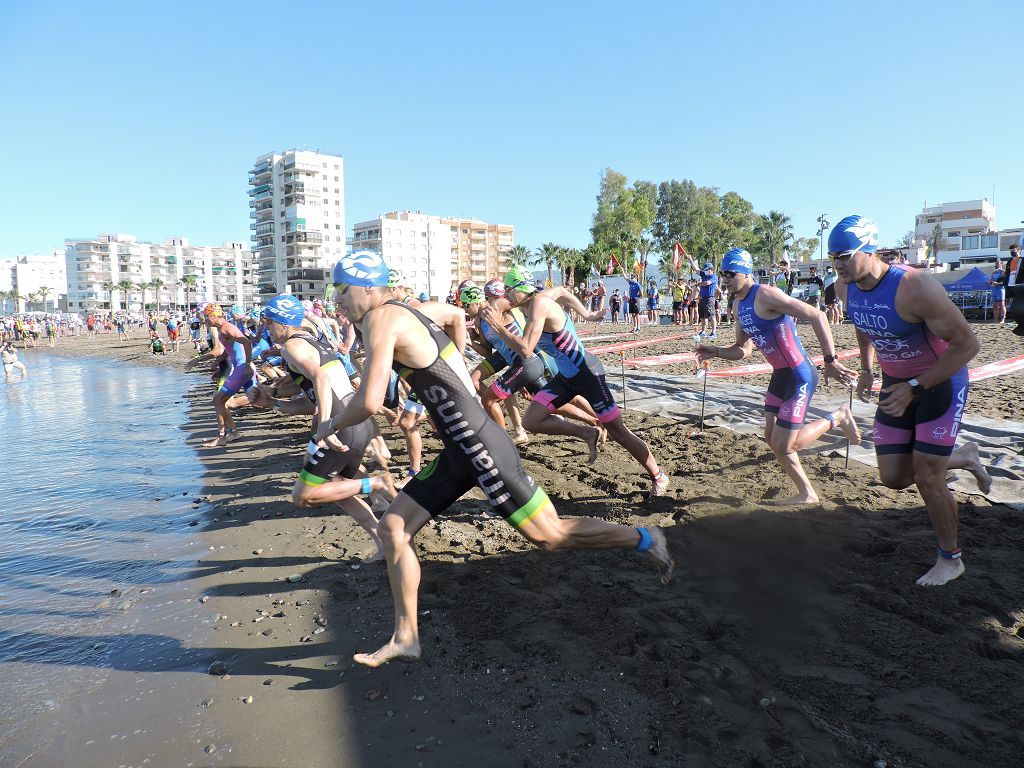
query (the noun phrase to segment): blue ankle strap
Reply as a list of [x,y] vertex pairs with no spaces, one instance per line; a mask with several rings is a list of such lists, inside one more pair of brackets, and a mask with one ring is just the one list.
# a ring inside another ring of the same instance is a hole
[[640,536],[640,541],[636,547],[636,551],[643,552],[650,550],[653,545],[653,540],[647,529],[643,527],[639,527],[636,529]]

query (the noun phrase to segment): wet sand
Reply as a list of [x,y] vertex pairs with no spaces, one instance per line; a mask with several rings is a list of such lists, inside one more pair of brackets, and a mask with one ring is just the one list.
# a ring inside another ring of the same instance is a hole
[[[1024,678],[1024,518],[1021,513],[958,493],[966,575],[943,589],[921,590],[913,582],[933,561],[934,538],[917,493],[884,489],[871,469],[814,453],[803,459],[810,478],[829,500],[811,509],[773,508],[766,503],[790,494],[790,487],[760,439],[717,429],[688,439],[692,426],[628,411],[626,421],[647,440],[673,481],[668,498],[649,499],[647,479],[619,446],[604,449],[595,467],[584,466],[574,441],[537,437],[522,451],[527,467],[565,515],[592,515],[625,524],[663,524],[678,565],[674,582],[662,588],[651,565],[630,552],[540,553],[493,517],[477,492],[421,531],[416,544],[423,570],[420,609],[424,662],[369,671],[352,665],[351,653],[377,648],[391,633],[391,602],[383,564],[362,564],[373,548],[347,516],[294,508],[287,499],[302,459],[308,421],[245,409],[237,417],[244,439],[224,449],[203,451],[210,505],[205,534],[214,550],[199,563],[193,586],[215,631],[204,657],[227,662],[226,678],[181,671],[209,688],[210,706],[199,709],[198,690],[164,696],[164,717],[193,712],[195,727],[179,739],[164,733],[161,752],[183,765],[270,766],[824,766],[953,766],[1022,764],[1024,737],[1020,709]],[[197,374],[188,439],[197,444],[213,435],[210,385]],[[110,339],[66,343],[67,353],[110,355]],[[131,363],[180,364],[181,360],[159,359],[126,347],[113,353]],[[1019,377],[986,381],[1000,394],[1020,389]],[[388,431],[388,443],[400,468],[405,444]],[[972,395],[971,409],[995,407],[996,396]],[[427,460],[440,445],[426,430],[423,455]]]

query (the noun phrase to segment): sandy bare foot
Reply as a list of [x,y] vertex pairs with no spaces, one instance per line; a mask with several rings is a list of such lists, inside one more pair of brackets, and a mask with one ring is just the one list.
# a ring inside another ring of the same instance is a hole
[[669,477],[663,472],[659,472],[658,476],[652,479],[653,484],[651,494],[653,496],[665,496],[670,483]]
[[597,427],[600,433],[599,440],[599,444],[603,444],[607,443],[608,437],[608,432],[606,428],[602,425],[598,423]]
[[763,500],[762,503],[774,506],[784,506],[811,505],[820,503],[819,497],[813,494],[809,495],[799,494],[794,495],[794,496],[779,500],[777,499],[767,500]]
[[390,661],[416,662],[420,660],[421,650],[418,641],[408,646],[398,644],[393,639],[372,654],[358,653],[353,655],[353,660],[357,663],[372,668],[378,667]]
[[970,463],[965,469],[974,475],[976,479],[978,488],[983,494],[987,494],[991,489],[992,483],[992,479],[980,460],[978,446],[975,442],[968,442],[958,451],[958,455],[963,457]]
[[376,552],[371,556],[363,560],[363,563],[370,563],[377,562],[381,561],[385,559],[385,555],[382,549],[379,544]]
[[225,447],[227,444],[227,440],[225,435],[219,435],[218,437],[208,441],[202,444],[202,447],[207,448]]
[[514,436],[513,441],[514,445],[518,447],[528,444],[530,440],[529,435],[525,431],[521,431]]
[[392,475],[386,470],[375,476],[385,485],[377,492],[390,502],[397,496],[396,486]]
[[600,433],[599,429],[595,427],[591,427],[587,437],[585,438],[589,451],[588,465],[593,465],[596,461],[598,457]]
[[671,580],[674,571],[675,563],[668,551],[666,538],[661,528],[657,527],[651,527],[647,529],[653,541],[651,548],[643,553],[653,560],[659,571],[661,583],[666,586]]
[[935,565],[925,574],[916,581],[916,584],[920,586],[941,586],[961,576],[965,571],[965,567],[960,559],[947,559],[939,556],[936,561]]
[[834,422],[841,430],[850,442],[851,445],[859,446],[861,442],[861,434],[849,405],[843,405],[833,414]]

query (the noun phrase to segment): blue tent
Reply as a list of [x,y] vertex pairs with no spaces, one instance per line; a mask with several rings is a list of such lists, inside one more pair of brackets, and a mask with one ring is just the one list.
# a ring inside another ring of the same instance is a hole
[[989,283],[990,276],[977,267],[966,269],[956,270],[952,272],[936,275],[943,284],[947,292],[965,292],[986,291],[990,288]]

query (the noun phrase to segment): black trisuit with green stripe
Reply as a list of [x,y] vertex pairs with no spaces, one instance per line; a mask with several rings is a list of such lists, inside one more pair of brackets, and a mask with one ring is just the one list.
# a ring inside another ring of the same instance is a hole
[[[355,477],[366,449],[373,435],[369,420],[360,424],[344,428],[338,433],[337,438],[350,449],[343,453],[327,448],[322,448],[311,440],[306,449],[306,458],[299,478],[304,484],[313,487],[326,483],[332,475],[351,479]],[[325,342],[305,332],[294,333],[291,339],[300,339],[310,344],[320,356],[320,367],[328,372],[334,398],[332,413],[337,413],[353,395],[345,368],[337,352]],[[317,403],[314,382],[287,366],[287,357],[285,362],[289,375],[313,403]]]
[[407,483],[402,491],[433,516],[445,510],[475,485],[480,487],[492,507],[510,524],[517,527],[532,518],[548,501],[546,494],[524,470],[518,453],[507,432],[488,417],[477,396],[459,352],[445,332],[415,308],[393,301],[386,303],[407,309],[426,327],[437,349],[437,356],[427,368],[413,369],[394,362],[394,368],[400,377],[407,381],[432,418],[444,446],[440,454]]

